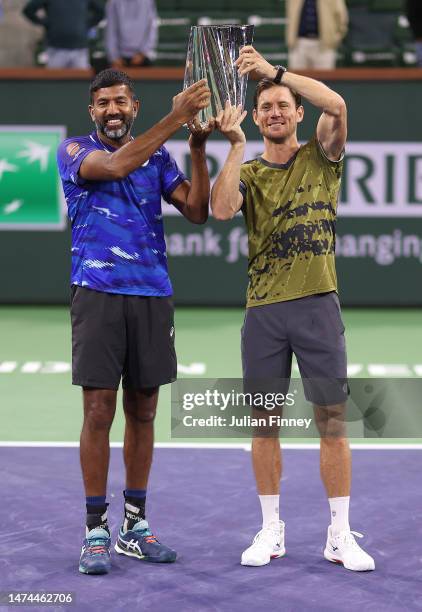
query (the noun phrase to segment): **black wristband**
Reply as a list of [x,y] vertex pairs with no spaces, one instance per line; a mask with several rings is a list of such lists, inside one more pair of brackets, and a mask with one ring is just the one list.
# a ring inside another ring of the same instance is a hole
[[282,80],[283,76],[287,69],[283,66],[282,65],[278,65],[274,67],[277,69],[277,73],[273,80],[274,83],[276,84],[280,84],[281,80]]

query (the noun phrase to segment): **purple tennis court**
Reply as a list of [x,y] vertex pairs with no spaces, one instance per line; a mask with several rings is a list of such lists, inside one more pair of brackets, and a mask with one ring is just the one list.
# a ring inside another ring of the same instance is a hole
[[[282,490],[281,516],[286,523],[286,556],[258,569],[239,565],[240,554],[260,527],[260,516],[250,464],[250,454],[243,449],[156,449],[147,513],[153,528],[160,538],[179,552],[175,565],[155,565],[112,554],[112,573],[105,576],[86,576],[78,573],[78,561],[83,534],[84,500],[81,494],[78,452],[77,448],[0,448],[2,483],[0,550],[0,582],[2,591],[73,591],[76,601],[68,606],[48,606],[56,610],[113,610],[140,609],[160,612],[175,609],[237,612],[245,609],[322,610],[422,610],[421,592],[422,576],[422,523],[420,515],[422,492],[420,485],[421,458],[418,450],[354,450],[354,476],[351,503],[351,528],[365,534],[364,546],[376,559],[376,572],[354,573],[326,561],[322,555],[329,515],[319,473],[318,450],[284,450],[285,475]],[[121,449],[112,449],[109,484],[110,524],[115,537],[122,514],[123,464]]]

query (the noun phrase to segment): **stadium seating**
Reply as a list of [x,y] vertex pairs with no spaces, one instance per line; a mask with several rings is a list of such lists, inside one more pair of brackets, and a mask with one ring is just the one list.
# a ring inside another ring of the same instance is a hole
[[[287,64],[288,56],[285,41],[285,31],[287,23],[285,13],[286,0],[202,0],[156,0],[159,17],[159,40],[155,65],[184,65],[190,29],[192,25],[247,24],[254,24],[254,45],[270,62]],[[405,13],[405,0],[346,0],[349,12],[349,32],[342,46],[338,51],[338,66],[364,67],[368,66],[416,66],[416,58],[411,31]],[[91,57],[94,64],[102,64],[105,60],[104,35],[103,23],[91,41]],[[38,48],[38,58],[42,56]]]
[[[285,43],[285,0],[204,0],[199,11],[197,0],[156,0],[161,20],[157,64],[183,64],[186,51],[188,33],[190,25],[245,24],[255,25],[254,45],[272,63],[287,63],[287,49]],[[355,67],[374,66],[415,66],[416,59],[409,27],[404,11],[404,0],[347,0],[350,20],[349,33],[343,45],[338,52],[338,65]],[[177,29],[171,21],[176,13],[179,18],[183,18],[181,14],[189,21],[184,28]],[[171,38],[173,47],[169,47]]]
[[[254,0],[206,0],[199,11],[197,0],[157,0],[157,7],[159,14],[159,40],[156,64],[166,65],[183,64],[185,57],[190,25],[249,24],[253,24],[255,28],[254,43],[257,49],[264,54],[271,61],[275,63],[287,62],[287,50],[285,44],[285,0],[262,0],[258,3]],[[182,24],[181,19],[187,20]]]
[[354,0],[348,3],[349,13],[349,30],[341,50],[344,60],[344,65],[359,67],[369,66],[390,67],[415,65],[416,57],[412,44],[412,38],[407,19],[402,11],[403,7],[403,0],[370,0],[364,4],[358,0]]
[[402,0],[370,0],[369,7],[371,11],[390,12],[403,12],[405,8],[404,4],[406,3]]

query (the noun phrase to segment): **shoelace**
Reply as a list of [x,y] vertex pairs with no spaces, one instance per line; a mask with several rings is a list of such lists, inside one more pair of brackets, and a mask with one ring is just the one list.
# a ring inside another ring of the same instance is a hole
[[133,530],[138,533],[143,537],[145,538],[145,542],[150,544],[151,543],[156,543],[158,542],[157,538],[153,535],[151,531],[147,528],[148,529],[141,529]]
[[341,540],[345,543],[349,545],[354,548],[360,548],[353,536],[355,536],[359,538],[363,538],[364,537],[361,533],[353,531],[350,531],[346,532],[342,532],[345,534],[339,534],[337,537],[341,536]]
[[107,552],[107,547],[104,541],[104,540],[99,539],[99,540],[88,541],[88,547],[90,554],[102,554]]
[[276,531],[268,528],[262,528],[256,535],[253,541],[253,544],[261,544],[261,546],[264,546],[268,544],[273,545],[274,541],[273,540],[275,535],[278,535]]

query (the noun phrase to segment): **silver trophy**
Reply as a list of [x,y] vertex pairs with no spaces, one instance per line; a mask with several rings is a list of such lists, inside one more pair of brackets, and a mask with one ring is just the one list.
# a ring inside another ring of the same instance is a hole
[[252,44],[254,25],[218,25],[216,26],[191,26],[187,53],[184,83],[184,89],[202,79],[206,79],[211,93],[210,105],[199,113],[199,121],[203,127],[211,117],[215,117],[224,107],[227,100],[234,106],[245,104],[247,81],[248,76],[239,76],[237,69],[234,62],[238,58],[241,47]]

